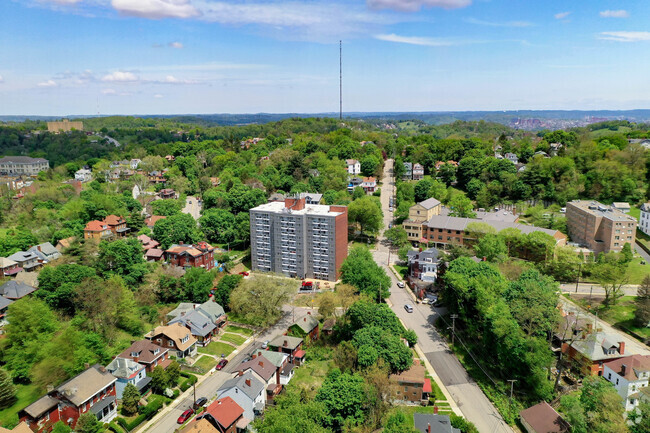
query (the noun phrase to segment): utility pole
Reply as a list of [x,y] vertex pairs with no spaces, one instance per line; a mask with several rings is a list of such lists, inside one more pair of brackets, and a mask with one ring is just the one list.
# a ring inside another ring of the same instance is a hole
[[453,314],[449,317],[452,319],[452,346],[454,346],[455,342],[455,319],[459,317],[458,316],[457,314]]
[[194,401],[193,405],[192,409],[196,403],[196,386],[194,381],[193,386],[193,395]]
[[381,295],[382,287],[381,282],[379,286],[378,297],[378,303],[381,303],[382,302]]
[[576,286],[575,293],[579,292],[578,291],[579,281],[581,273],[581,269],[582,263],[580,263],[576,281]]
[[511,383],[510,400],[511,403],[512,401],[514,385],[514,382],[518,381],[516,380],[506,380]]
[[339,43],[340,53],[340,81],[339,85],[340,101],[340,107],[339,119],[342,120],[342,42],[340,39]]

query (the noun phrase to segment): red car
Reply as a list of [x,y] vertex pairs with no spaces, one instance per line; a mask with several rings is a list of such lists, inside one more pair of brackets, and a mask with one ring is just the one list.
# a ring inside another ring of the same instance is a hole
[[218,371],[222,370],[228,363],[228,361],[227,359],[223,359],[217,364],[218,365],[214,368]]
[[178,418],[177,422],[178,424],[182,424],[185,422],[195,413],[193,409],[190,408],[182,413],[180,417]]
[[249,272],[243,271],[238,273],[240,274],[239,275],[245,276],[249,276]]

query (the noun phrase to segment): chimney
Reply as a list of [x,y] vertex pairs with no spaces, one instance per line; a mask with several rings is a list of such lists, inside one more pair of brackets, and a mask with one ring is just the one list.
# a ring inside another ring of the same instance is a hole
[[589,322],[586,327],[587,329],[587,333],[591,333],[593,329],[593,326],[591,322]]
[[238,373],[239,378],[240,377],[243,376],[244,372],[240,370]]
[[619,341],[619,354],[622,355],[624,354],[625,348],[625,342],[621,341],[620,343]]
[[246,379],[245,382],[246,385],[250,387],[251,386],[251,382],[250,379]]
[[183,245],[184,243],[185,242],[181,241],[180,240],[179,245]]
[[263,368],[264,368],[264,362],[263,361],[259,361],[259,365]]
[[433,413],[436,414],[438,414],[438,407],[434,405],[433,409]]
[[252,359],[255,359],[257,356],[257,354],[253,354],[252,357]]
[[[311,315],[311,311],[308,311],[307,314],[310,315]],[[306,317],[305,320],[306,322]]]
[[305,318],[304,316],[303,321],[306,322],[306,317]]
[[39,245],[36,246],[39,252],[42,252],[41,246]]
[[427,433],[431,433],[431,426],[429,422],[427,425]]
[[288,340],[284,340],[283,345],[283,347],[288,347]]
[[620,374],[621,376],[625,376],[626,372],[626,364],[622,364]]
[[105,366],[100,366],[99,370],[101,371],[99,372],[105,373],[106,371],[106,370]]

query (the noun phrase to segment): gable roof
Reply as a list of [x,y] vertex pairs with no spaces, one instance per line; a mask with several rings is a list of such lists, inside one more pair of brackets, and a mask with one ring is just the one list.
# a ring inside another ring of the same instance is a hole
[[15,261],[19,263],[27,261],[27,260],[38,259],[38,256],[32,252],[27,251],[19,251],[9,256],[8,258]]
[[126,223],[126,220],[121,216],[119,216],[111,214],[112,215],[108,215],[104,220],[104,223],[110,225],[117,225],[121,224]]
[[569,425],[549,404],[544,401],[538,404],[521,411],[520,414],[521,418],[537,433],[561,433],[569,431]]
[[255,377],[251,371],[247,371],[228,380],[221,386],[217,392],[219,394],[233,388],[236,388],[243,392],[251,401],[254,401],[257,397],[265,388],[265,383]]
[[0,433],[33,433],[27,423],[23,421],[11,430],[6,428],[0,427]]
[[58,241],[57,246],[59,246],[59,245],[63,248],[69,248],[72,242],[73,242],[75,238],[76,237],[72,236]]
[[180,433],[220,433],[218,429],[213,426],[207,419],[203,418],[191,422],[180,431]]
[[413,364],[409,369],[402,372],[398,374],[393,375],[390,377],[399,382],[397,383],[414,383],[425,384],[425,369],[423,365],[417,364]]
[[87,223],[84,229],[86,231],[101,231],[108,230],[108,227],[104,222],[96,220],[92,220]]
[[197,309],[205,314],[215,323],[219,317],[225,315],[225,311],[223,307],[218,303],[210,299],[209,300],[198,306]]
[[145,252],[145,256],[149,258],[159,258],[163,256],[164,252],[163,250],[156,248],[151,248]]
[[94,365],[83,372],[64,383],[57,388],[57,391],[74,404],[79,406],[100,391],[116,381],[116,378],[106,370],[101,372],[102,367],[98,365]]
[[[179,350],[184,350],[196,343],[197,340],[191,334],[189,330],[179,323],[175,323],[170,325],[157,327],[145,336],[152,339],[159,335],[164,335],[175,342],[176,346]],[[182,338],[189,337],[185,343],[182,343]]]
[[[646,372],[650,371],[650,355],[642,355],[636,354],[631,356],[626,357],[604,363],[609,368],[620,376],[623,377],[629,381],[635,381],[639,379],[639,372]],[[625,366],[625,370],[623,372],[623,366]]]
[[22,410],[30,416],[35,419],[39,417],[60,403],[59,400],[49,395],[45,395],[29,405]]
[[220,425],[227,429],[229,427],[234,423],[243,415],[244,411],[231,397],[224,397],[214,402],[206,408],[206,413],[210,414]]
[[358,163],[359,163],[359,161],[354,159],[346,159],[346,164],[349,165],[354,165]]
[[460,429],[453,428],[451,425],[450,419],[448,415],[429,414],[421,413],[414,413],[413,416],[415,429],[423,433],[428,433],[429,431],[428,427],[431,426],[430,433],[461,433]]
[[192,335],[205,336],[211,333],[216,327],[214,323],[208,315],[197,309],[195,309],[186,314],[177,316],[168,323],[170,325],[177,323],[189,328]]
[[12,266],[17,265],[17,261],[16,263],[14,260],[4,257],[0,257],[0,268],[4,268]]
[[[130,347],[126,349],[117,357],[121,358],[132,359],[131,353],[139,353],[138,362],[149,364],[169,350],[156,344],[151,341],[145,339],[133,342]],[[157,349],[159,353],[155,353]]]
[[[620,346],[619,343],[620,338],[614,335],[606,334],[602,332],[598,332],[590,335],[582,340],[575,341],[571,346],[591,361],[596,361],[621,357],[622,355],[618,351]],[[612,347],[618,350],[613,354],[606,354],[604,349],[611,349]]]
[[268,382],[268,380],[272,378],[277,370],[277,367],[269,360],[264,357],[264,354],[241,364],[238,368],[239,371],[246,371],[250,369],[260,376],[263,380]]
[[298,326],[301,330],[307,334],[311,332],[315,328],[319,326],[319,321],[312,316],[312,315],[308,313],[303,316],[297,319],[291,326]]
[[154,215],[146,219],[145,220],[145,225],[147,225],[149,227],[153,227],[157,221],[158,221],[162,219],[166,219],[166,216],[162,216]]
[[2,295],[6,298],[16,300],[14,299],[19,299],[35,291],[35,288],[26,284],[13,280],[11,280],[0,286],[0,295]]
[[[27,251],[35,252],[39,251],[47,256],[51,256],[56,255],[60,256],[60,252],[49,242],[46,242],[32,247]],[[39,249],[40,246],[40,251]]]
[[[271,341],[268,345],[272,347],[278,347],[287,348],[293,350],[300,346],[303,341],[302,338],[295,337],[283,335],[279,335]],[[285,345],[286,342],[286,347]]]
[[263,350],[259,349],[252,356],[262,356],[272,364],[276,367],[281,367],[286,359],[289,358],[287,354],[281,352],[268,350]]

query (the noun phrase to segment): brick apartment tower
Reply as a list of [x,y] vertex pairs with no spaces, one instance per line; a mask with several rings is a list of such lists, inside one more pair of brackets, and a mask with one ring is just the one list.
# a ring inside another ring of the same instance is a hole
[[253,270],[278,273],[291,277],[321,279],[331,281],[337,280],[340,267],[347,256],[348,229],[347,206],[306,205],[304,198],[288,198],[283,202],[272,202],[264,204],[250,210],[251,257]]
[[620,252],[625,243],[629,243],[633,248],[635,243],[636,227],[637,222],[635,218],[626,214],[615,208],[593,201],[575,200],[566,204],[567,228],[572,241],[586,246],[596,253],[613,251]]

